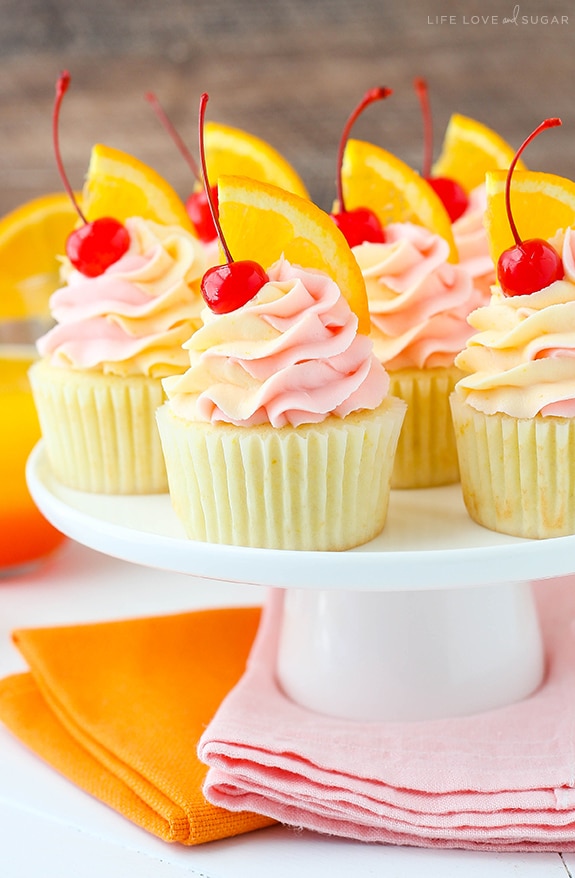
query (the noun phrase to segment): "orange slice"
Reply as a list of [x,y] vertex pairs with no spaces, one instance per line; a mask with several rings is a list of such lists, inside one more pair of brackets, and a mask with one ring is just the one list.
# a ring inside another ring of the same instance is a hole
[[93,147],[83,194],[84,213],[89,221],[104,216],[111,216],[122,222],[132,216],[138,216],[164,225],[178,225],[193,233],[192,225],[183,202],[171,185],[152,168],[127,153],[117,149],[98,144]]
[[[432,176],[450,178],[458,182],[467,193],[484,182],[487,171],[500,169],[507,170],[516,152],[501,136],[487,126],[471,118],[458,114],[452,114],[447,127],[441,153],[432,169]],[[520,159],[515,167],[525,170],[525,166]]]
[[239,129],[213,122],[207,122],[205,126],[205,145],[209,179],[214,182],[218,177],[226,175],[244,176],[277,186],[302,197],[310,197],[302,180],[295,170],[279,152],[264,140]]
[[2,268],[2,277],[0,305],[0,317],[8,319],[47,315],[49,295],[59,286],[59,263],[57,257],[65,252],[66,239],[77,223],[78,216],[66,192],[45,195],[29,201],[4,216],[0,221],[0,264]]
[[[541,172],[515,170],[512,177],[510,199],[512,214],[522,240],[533,238],[551,239],[558,231],[575,225],[575,182],[557,175]],[[491,256],[496,264],[501,253],[515,243],[509,224],[505,204],[505,187],[507,175],[505,171],[491,171],[486,176],[487,206],[485,221]]]
[[346,209],[351,210],[358,207],[367,207],[374,211],[384,227],[392,222],[411,222],[425,227],[441,236],[449,243],[451,262],[459,261],[449,216],[442,202],[429,185],[417,172],[392,154],[380,147],[363,141],[350,139],[346,145],[342,167],[342,186]]
[[343,235],[328,214],[308,200],[278,187],[248,178],[235,176],[223,176],[218,179],[219,215],[225,239],[234,260],[254,259],[267,270],[283,254],[287,260],[304,268],[318,269],[326,273],[336,281],[359,320],[359,331],[368,334],[370,330],[370,322],[365,284],[357,262]]

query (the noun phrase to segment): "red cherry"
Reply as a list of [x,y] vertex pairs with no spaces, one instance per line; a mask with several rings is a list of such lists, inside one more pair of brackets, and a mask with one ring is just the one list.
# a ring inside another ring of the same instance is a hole
[[414,86],[420,101],[424,125],[424,138],[425,150],[422,176],[434,190],[442,202],[453,224],[464,213],[468,206],[469,200],[465,191],[457,181],[447,178],[431,176],[431,169],[433,150],[433,131],[427,84],[425,80],[417,77],[414,81]]
[[120,259],[128,249],[130,244],[129,234],[125,227],[116,219],[104,217],[88,222],[78,204],[64,169],[59,146],[58,123],[61,104],[70,82],[70,74],[64,70],[58,79],[56,87],[56,96],[53,114],[53,138],[56,163],[64,186],[83,224],[83,225],[69,234],[66,243],[66,252],[72,265],[83,274],[90,277],[99,276],[111,265]]
[[392,90],[384,87],[376,87],[367,91],[346,122],[340,140],[337,159],[338,174],[337,179],[337,200],[339,211],[330,213],[331,217],[347,239],[350,247],[357,246],[365,241],[374,242],[385,242],[385,234],[380,222],[375,213],[368,208],[361,207],[350,211],[346,211],[343,193],[342,176],[342,169],[345,146],[354,122],[367,106],[392,94]]
[[352,248],[365,242],[380,243],[385,242],[385,234],[380,222],[375,213],[368,208],[357,208],[353,210],[330,215]]
[[[217,230],[214,224],[208,199],[204,189],[202,189],[191,194],[185,202],[187,212],[196,230],[201,241],[208,243],[217,238]],[[218,194],[217,185],[210,186],[216,212],[218,208]]]
[[[205,243],[211,243],[217,236],[217,230],[213,221],[211,211],[206,193],[203,187],[190,195],[185,203],[186,210],[195,228],[200,240]],[[201,184],[202,180],[201,172],[188,148],[164,110],[155,94],[151,92],[146,92],[145,97],[151,105],[161,123],[171,137],[178,149],[190,168],[196,180]],[[217,186],[212,186],[211,191],[217,210]]]
[[465,191],[460,184],[450,178],[440,177],[425,178],[429,184],[441,200],[453,224],[466,210],[469,204],[469,200]]
[[521,240],[511,212],[510,193],[512,175],[519,157],[528,144],[545,129],[562,125],[561,119],[556,118],[548,118],[541,123],[525,140],[518,149],[508,169],[505,191],[505,201],[507,214],[515,245],[504,251],[499,257],[497,265],[497,277],[503,293],[508,296],[529,294],[537,291],[564,277],[564,269],[561,258],[554,248],[547,241],[540,239]]
[[210,267],[203,276],[200,287],[204,299],[211,310],[216,314],[228,313],[238,309],[250,301],[269,280],[267,273],[259,264],[251,260],[234,261],[232,257],[224,237],[208,177],[204,140],[205,111],[209,96],[205,92],[200,98],[199,121],[199,141],[202,179],[213,222],[216,228],[218,237],[227,260],[226,264]]
[[71,263],[83,274],[89,277],[95,277],[101,275],[109,266],[113,264],[128,250],[130,242],[128,231],[120,222],[112,218],[102,217],[82,226],[69,235],[66,244],[66,253]]
[[254,297],[269,279],[265,271],[256,261],[243,260],[229,264],[213,267],[207,270],[202,279],[201,286],[202,295],[210,309],[217,314],[229,313],[240,308]]

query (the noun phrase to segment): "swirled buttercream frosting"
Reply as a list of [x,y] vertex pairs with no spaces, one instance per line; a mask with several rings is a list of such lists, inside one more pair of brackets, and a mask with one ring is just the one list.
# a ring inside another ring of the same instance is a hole
[[529,295],[505,296],[499,288],[494,286],[490,303],[470,315],[469,322],[476,331],[456,360],[456,365],[467,374],[458,382],[457,393],[472,407],[486,414],[504,413],[517,418],[533,418],[536,414],[575,417],[575,230],[567,229],[559,246],[562,253],[565,278]]
[[164,386],[173,414],[189,421],[225,422],[239,426],[251,426],[268,423],[275,427],[321,422],[330,415],[344,417],[353,411],[377,408],[388,393],[389,376],[373,354],[371,339],[357,332],[358,321],[336,283],[325,274],[299,268],[282,258],[268,270],[269,280],[247,304],[232,312],[216,315],[206,308],[202,314],[204,325],[194,333],[185,346],[189,353],[190,367],[184,374],[165,379]]
[[125,222],[130,238],[129,250],[99,277],[86,277],[65,262],[62,271],[67,282],[50,298],[50,311],[57,324],[37,342],[38,351],[54,365],[82,370],[98,370],[105,374],[163,376],[182,371],[189,363],[182,346],[201,323],[200,314],[204,304],[199,287],[206,266],[201,244],[188,232],[176,226],[164,226],[139,218],[130,218]]
[[448,263],[449,247],[443,238],[414,223],[392,223],[385,228],[386,243],[365,243],[353,248],[366,283],[369,305],[374,352],[387,369],[447,367],[453,365],[454,357],[462,348],[471,332],[466,316],[480,304],[480,293],[474,286],[470,275],[461,265]]
[[471,275],[474,284],[485,298],[485,305],[489,299],[491,286],[496,280],[495,268],[489,250],[486,230],[484,224],[484,217],[487,204],[485,185],[481,184],[469,193],[469,203],[464,213],[453,224],[452,229],[459,257],[459,264]]

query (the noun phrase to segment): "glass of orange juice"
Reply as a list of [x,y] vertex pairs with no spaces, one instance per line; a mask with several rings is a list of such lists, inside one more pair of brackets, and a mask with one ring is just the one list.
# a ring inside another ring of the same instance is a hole
[[36,507],[28,491],[25,476],[25,466],[29,453],[40,437],[40,429],[27,376],[27,372],[35,356],[34,346],[27,344],[0,344],[0,575],[6,576],[23,570],[49,553],[62,543],[65,537],[45,519]]

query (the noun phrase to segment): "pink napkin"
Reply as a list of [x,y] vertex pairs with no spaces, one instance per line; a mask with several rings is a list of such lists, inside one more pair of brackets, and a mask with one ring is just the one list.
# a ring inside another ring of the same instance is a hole
[[203,793],[210,802],[232,811],[254,811],[293,826],[366,841],[467,849],[575,851],[575,578],[538,582],[535,587],[549,666],[543,686],[529,698],[511,706],[464,718],[418,722],[362,723],[329,718],[300,707],[281,694],[273,675],[283,592],[272,592],[243,678],[227,696],[199,742],[199,758],[209,766]]

